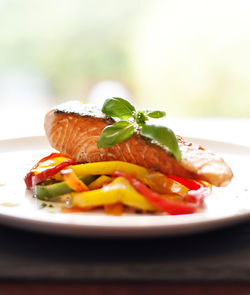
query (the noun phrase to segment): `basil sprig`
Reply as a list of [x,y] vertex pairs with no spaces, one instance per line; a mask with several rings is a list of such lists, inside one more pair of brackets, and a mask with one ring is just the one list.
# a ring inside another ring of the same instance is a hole
[[176,136],[172,130],[164,126],[152,125],[146,123],[151,118],[157,119],[166,116],[166,113],[161,111],[146,111],[148,110],[137,111],[132,104],[128,101],[124,99],[116,97],[113,97],[106,100],[102,108],[102,112],[108,116],[113,118],[117,118],[119,120],[117,122],[104,128],[98,140],[98,148],[109,147],[126,140],[133,136],[134,132],[138,130],[140,134],[144,137],[149,139],[163,147],[167,147],[176,159],[180,162],[181,160],[181,153],[179,149],[178,142]]

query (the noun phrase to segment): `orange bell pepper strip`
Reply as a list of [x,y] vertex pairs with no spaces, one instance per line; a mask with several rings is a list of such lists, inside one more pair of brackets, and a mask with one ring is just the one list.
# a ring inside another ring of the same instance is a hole
[[87,186],[80,180],[79,179],[73,171],[72,169],[65,169],[60,172],[63,176],[66,183],[70,188],[77,192],[82,192],[87,191],[89,190]]
[[123,213],[123,204],[119,202],[118,203],[110,204],[106,204],[104,207],[104,208],[106,215],[119,216],[121,216]]

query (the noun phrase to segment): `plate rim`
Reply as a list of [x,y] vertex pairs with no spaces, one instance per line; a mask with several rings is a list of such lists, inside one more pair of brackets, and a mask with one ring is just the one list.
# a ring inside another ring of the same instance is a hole
[[[250,212],[241,213],[236,215],[210,219],[204,218],[202,220],[185,223],[167,225],[163,223],[162,224],[138,225],[132,227],[128,225],[124,226],[119,225],[115,226],[102,225],[98,224],[94,225],[73,223],[67,223],[56,220],[58,221],[51,222],[51,220],[35,219],[32,217],[24,217],[12,214],[4,213],[0,209],[0,221],[1,223],[29,230],[70,236],[74,236],[97,237],[117,237],[144,237],[167,236],[176,236],[182,234],[188,234],[222,227],[224,225],[236,223],[249,218]],[[6,145],[16,143],[23,143],[24,147],[28,142],[36,141],[38,145],[42,142],[49,148],[52,149],[46,141],[46,138],[43,134],[38,136],[34,136],[20,137],[8,139],[1,139],[0,144],[3,143]],[[183,137],[186,139],[191,140],[196,142],[203,141],[207,142],[211,145],[217,143],[228,146],[233,146],[238,149],[242,149],[250,155],[250,147],[243,145],[221,141],[194,137]],[[33,146],[29,149],[34,150],[40,149]],[[0,147],[0,154],[3,153],[1,146]],[[110,217],[113,218],[124,218],[122,217]],[[203,212],[194,215],[204,214]],[[150,216],[149,215],[150,219],[156,216]],[[62,215],[65,213],[60,213],[58,214]],[[140,216],[136,216],[136,218],[140,218]],[[43,150],[45,147],[41,147]]]

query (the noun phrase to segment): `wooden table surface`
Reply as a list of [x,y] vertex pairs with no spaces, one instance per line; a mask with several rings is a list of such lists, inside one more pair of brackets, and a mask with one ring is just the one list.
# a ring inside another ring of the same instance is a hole
[[1,241],[0,246],[0,294],[118,294],[246,294],[250,294],[250,221],[218,230],[204,233],[175,237],[147,239],[103,239],[73,238],[43,234],[15,229],[10,227],[0,226]]
[[42,295],[46,294],[61,295],[81,295],[85,294],[92,295],[137,295],[141,294],[146,295],[155,295],[153,294],[162,295],[212,295],[250,295],[250,285],[216,284],[202,284],[198,283],[194,284],[186,284],[142,283],[88,283],[84,284],[76,283],[70,283],[66,284],[62,283],[50,283],[46,282],[26,283],[13,282],[11,283],[0,283],[0,289],[1,295]]

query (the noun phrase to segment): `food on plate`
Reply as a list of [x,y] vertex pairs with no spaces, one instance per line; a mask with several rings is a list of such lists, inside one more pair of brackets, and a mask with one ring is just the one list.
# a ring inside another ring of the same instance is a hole
[[155,119],[165,117],[165,112],[144,110],[138,112],[131,103],[121,98],[111,98],[106,100],[101,110],[93,106],[77,101],[73,101],[60,105],[48,112],[45,118],[45,129],[47,137],[52,147],[59,151],[40,160],[25,177],[26,186],[41,200],[57,200],[66,195],[70,197],[72,208],[63,208],[65,212],[83,211],[103,207],[106,213],[112,215],[121,215],[126,207],[134,210],[173,214],[186,214],[195,212],[203,206],[204,199],[211,191],[212,185],[219,186],[226,186],[231,180],[233,175],[231,170],[224,160],[213,153],[196,144],[188,142],[173,133],[171,129],[157,124]]
[[83,104],[80,102],[70,102],[57,107],[49,112],[46,116],[45,121],[45,130],[49,141],[52,147],[59,151],[68,155],[78,163],[106,161],[123,161],[139,165],[149,169],[157,170],[168,175],[173,175],[187,178],[203,180],[217,186],[222,186],[230,182],[232,175],[231,169],[225,164],[224,160],[209,151],[205,150],[201,146],[187,142],[181,138],[177,138],[182,160],[180,162],[163,146],[161,146],[136,132],[128,139],[109,147],[98,148],[98,140],[104,128],[113,124],[114,120],[103,113],[99,110],[87,104]]

